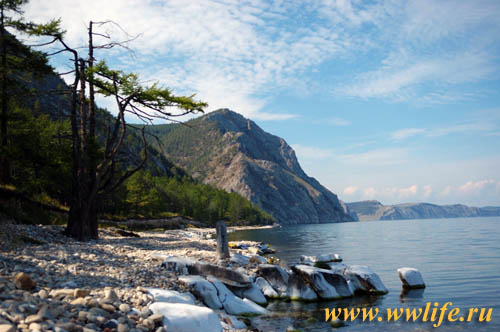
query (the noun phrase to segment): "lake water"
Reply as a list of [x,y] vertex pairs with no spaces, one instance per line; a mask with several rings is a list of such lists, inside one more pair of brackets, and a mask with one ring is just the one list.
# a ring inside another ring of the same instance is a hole
[[[358,331],[500,331],[500,217],[485,218],[429,219],[424,220],[380,221],[349,223],[285,226],[281,228],[243,231],[230,233],[230,240],[244,239],[269,243],[278,251],[276,255],[290,264],[298,263],[300,255],[313,255],[325,253],[340,253],[346,265],[357,264],[370,266],[380,277],[390,292],[383,296],[346,299],[339,301],[308,304],[282,301],[273,302],[267,307],[274,313],[270,318],[257,319],[257,327],[266,331],[284,331],[291,324],[303,331],[333,331],[326,322],[323,308],[372,306],[384,312],[386,308],[422,308],[428,302],[438,302],[440,306],[446,302],[453,302],[452,308],[459,307],[463,311],[472,307],[493,308],[492,321],[480,323],[476,321],[445,323],[437,328],[432,327],[432,323],[412,322],[363,322],[356,320],[339,329],[341,332]],[[414,291],[406,295],[402,294],[401,283],[395,269],[400,267],[414,267],[420,270],[427,286],[424,291]],[[317,318],[314,323],[310,317]]]

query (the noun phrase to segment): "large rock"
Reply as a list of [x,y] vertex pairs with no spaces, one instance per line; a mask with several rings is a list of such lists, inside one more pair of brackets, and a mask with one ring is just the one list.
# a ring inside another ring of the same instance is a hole
[[287,297],[294,301],[315,301],[319,298],[310,285],[304,281],[305,280],[295,273],[293,273],[289,276],[287,292]]
[[33,289],[36,285],[36,282],[27,274],[23,272],[20,272],[16,274],[15,279],[15,284],[16,288],[24,290],[29,290]]
[[161,265],[169,271],[181,274],[187,274],[188,272],[188,266],[192,266],[196,263],[193,259],[185,257],[177,256],[170,256],[165,259]]
[[250,257],[241,254],[235,253],[231,256],[231,257],[230,261],[239,265],[248,265],[250,262]]
[[338,299],[342,297],[337,291],[335,286],[330,283],[325,277],[325,274],[329,278],[333,276],[340,277],[337,275],[335,275],[327,270],[322,269],[309,266],[310,265],[297,265],[292,267],[292,271],[308,282],[315,291],[320,299],[327,300]]
[[367,266],[357,265],[351,265],[346,268],[344,272],[347,279],[350,283],[355,293],[364,293],[381,294],[385,294],[389,292],[378,275],[374,272]]
[[249,277],[245,274],[234,270],[216,265],[205,263],[200,262],[196,262],[195,264],[187,266],[188,272],[194,275],[199,275],[207,277],[209,276],[213,276],[227,285],[234,287],[248,288],[251,284]]
[[344,275],[345,269],[348,267],[345,264],[336,262],[332,262],[327,264],[332,273],[343,275]]
[[15,332],[16,330],[16,329],[13,325],[7,324],[0,324],[0,332]]
[[280,298],[280,296],[276,290],[270,285],[268,281],[261,277],[257,277],[259,278],[256,278],[255,285],[259,288],[266,298],[275,299]]
[[238,330],[247,330],[247,325],[236,317],[237,316],[228,315],[224,313],[220,313],[219,315],[222,321],[224,321],[230,328]]
[[176,291],[156,288],[147,288],[147,291],[154,297],[154,301],[157,302],[174,303],[195,304],[195,298],[190,292],[182,293]]
[[222,282],[215,278],[210,276],[208,279],[215,287],[217,290],[219,299],[222,304],[224,309],[227,313],[231,315],[254,316],[259,315],[268,314],[268,311],[264,308],[253,302],[247,299],[241,299],[235,296]]
[[218,295],[217,290],[213,284],[207,280],[200,276],[191,276],[185,276],[179,277],[179,281],[185,285],[190,288],[191,292],[201,299],[207,306],[213,309],[221,309],[223,306],[219,299]]
[[336,253],[331,253],[333,254],[323,254],[315,256],[306,256],[304,255],[300,256],[300,260],[301,264],[308,265],[314,265],[318,263],[342,262],[342,259],[340,255]]
[[406,267],[407,268],[401,268],[397,269],[398,274],[401,281],[402,281],[403,287],[404,288],[410,289],[414,289],[425,288],[425,284],[423,278],[421,274],[418,270],[414,268],[410,268]]
[[156,302],[149,306],[149,308],[153,313],[163,315],[163,325],[168,327],[168,332],[197,332],[201,331],[208,332],[222,332],[222,328],[217,314],[209,308],[197,306],[189,304]]
[[[187,274],[205,276],[203,277],[213,276],[230,286],[235,287],[247,288],[251,286],[251,281],[247,275],[226,267],[195,261],[189,258],[176,256],[169,256],[162,264],[167,270],[181,274]],[[245,260],[246,263],[246,256],[241,255],[237,257]]]
[[[235,295],[241,298],[246,298],[262,306],[266,306],[268,302],[266,298],[260,288],[256,283],[253,283],[250,288],[246,289],[232,287],[228,287]],[[270,286],[269,287],[272,289]]]
[[266,264],[262,264],[258,266],[257,275],[265,279],[272,287],[276,291],[280,297],[286,297],[288,286],[288,280],[289,276],[282,268],[276,265]]

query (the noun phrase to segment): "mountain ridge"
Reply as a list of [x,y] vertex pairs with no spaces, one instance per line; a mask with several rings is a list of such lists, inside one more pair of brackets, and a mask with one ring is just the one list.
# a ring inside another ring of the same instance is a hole
[[189,121],[184,125],[171,125],[147,128],[155,134],[159,135],[165,157],[187,170],[194,177],[205,183],[211,184],[230,192],[234,191],[249,199],[276,218],[281,224],[321,223],[355,221],[355,217],[349,214],[348,208],[340,202],[337,196],[324,187],[315,179],[307,175],[302,169],[293,150],[284,139],[266,132],[259,127],[256,123],[229,109],[221,109]]
[[350,210],[355,213],[361,221],[376,220],[397,220],[420,219],[443,218],[477,217],[496,216],[500,216],[500,207],[486,206],[488,207],[472,207],[461,204],[441,205],[426,203],[406,203],[391,205],[383,205],[381,202],[374,200],[346,203]]

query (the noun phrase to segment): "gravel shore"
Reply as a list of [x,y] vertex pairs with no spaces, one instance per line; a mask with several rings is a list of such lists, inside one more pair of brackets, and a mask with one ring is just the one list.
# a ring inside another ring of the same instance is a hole
[[159,266],[166,256],[185,256],[210,263],[216,263],[215,240],[207,239],[211,230],[170,230],[163,233],[147,232],[136,232],[140,237],[122,237],[114,230],[101,230],[99,241],[78,242],[61,235],[62,226],[0,225],[0,238],[3,250],[0,254],[0,332],[25,331],[116,331],[121,332],[154,331],[161,332],[167,330],[162,325],[162,317],[152,313],[148,308],[154,297],[145,288],[156,288],[185,291],[175,275],[165,271]]

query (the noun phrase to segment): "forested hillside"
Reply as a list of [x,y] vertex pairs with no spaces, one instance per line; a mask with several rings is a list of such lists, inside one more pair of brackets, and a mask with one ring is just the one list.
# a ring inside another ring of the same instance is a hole
[[[18,78],[15,90],[8,88],[6,143],[1,146],[2,161],[9,165],[1,169],[6,172],[0,181],[0,213],[5,217],[28,223],[66,223],[72,189],[72,152],[69,88],[48,64],[47,56],[19,43],[12,34],[6,33],[4,37],[13,46],[9,49],[8,60],[17,61],[15,70],[7,73]],[[209,223],[222,219],[232,222],[265,223],[273,222],[273,218],[236,193],[229,193],[194,180],[188,173],[165,158],[157,149],[147,146],[147,161],[142,168],[108,194],[102,196],[98,203],[99,218],[159,218],[181,215]],[[141,124],[128,125],[123,143],[114,165],[118,173],[123,173],[139,165],[145,152],[140,131]],[[99,156],[103,153],[107,131],[116,118],[104,109],[96,107],[96,127],[97,145],[93,153]],[[30,67],[17,59],[36,57],[38,67],[35,72]]]

